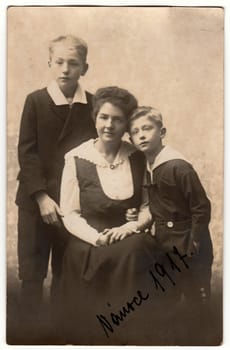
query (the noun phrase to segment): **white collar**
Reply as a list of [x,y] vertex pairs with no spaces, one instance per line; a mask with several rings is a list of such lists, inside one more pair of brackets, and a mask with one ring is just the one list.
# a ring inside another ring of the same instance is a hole
[[[69,105],[69,103],[57,84],[56,80],[53,80],[48,84],[47,89],[48,92],[53,101],[56,105]],[[72,101],[72,105],[74,103],[78,103],[87,104],[86,94],[84,89],[83,89],[79,83],[78,82],[78,86]]]
[[151,172],[156,168],[162,164],[170,160],[176,159],[180,159],[186,161],[187,161],[185,157],[179,152],[175,150],[171,147],[167,145],[159,152],[159,153],[156,157],[154,163],[150,165],[148,161],[147,162],[147,169],[150,173]]
[[[84,159],[98,166],[103,167],[109,167],[111,164],[107,162],[100,152],[95,148],[95,141],[98,139],[90,139],[79,146],[73,149],[65,155],[65,158],[73,157],[77,156],[79,158]],[[127,160],[130,155],[136,151],[136,148],[131,144],[125,141],[122,141],[121,146],[113,163],[114,166],[121,164],[126,160]]]

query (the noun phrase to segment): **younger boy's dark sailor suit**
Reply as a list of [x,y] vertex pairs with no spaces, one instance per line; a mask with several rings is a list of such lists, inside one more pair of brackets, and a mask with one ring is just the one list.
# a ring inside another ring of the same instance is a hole
[[47,225],[42,221],[37,203],[34,197],[37,192],[44,191],[58,204],[62,171],[64,164],[64,154],[88,139],[96,136],[96,130],[91,116],[92,108],[92,95],[84,91],[79,84],[71,105],[69,105],[65,97],[57,85],[56,81],[52,81],[47,87],[29,94],[26,99],[22,116],[18,148],[18,152],[20,171],[18,175],[19,185],[16,198],[16,203],[19,207],[18,236],[19,274],[20,279],[27,280],[43,280],[46,276],[50,250],[52,249],[52,266],[54,275],[60,273],[61,257],[60,239],[58,239],[58,235],[57,228],[53,225]]
[[[164,253],[171,252],[175,245],[180,253],[190,255],[194,253],[194,257],[191,258],[191,262],[195,261],[196,271],[194,273],[195,279],[201,288],[203,285],[209,294],[210,290],[211,268],[213,258],[212,245],[208,228],[211,209],[210,202],[200,181],[197,174],[190,163],[178,152],[174,150],[169,146],[165,146],[156,158],[152,166],[147,164],[146,184],[145,185],[148,189],[150,210],[154,221],[155,237],[158,249]],[[199,253],[197,257],[195,252],[194,241],[199,243]]]

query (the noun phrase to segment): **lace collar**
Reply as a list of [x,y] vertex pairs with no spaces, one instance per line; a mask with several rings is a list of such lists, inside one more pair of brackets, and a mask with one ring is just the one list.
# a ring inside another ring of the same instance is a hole
[[[103,156],[95,147],[95,143],[97,139],[90,139],[79,146],[75,148],[66,154],[65,158],[73,157],[77,157],[88,161],[98,166],[106,168],[111,166],[111,164],[107,162],[105,158]],[[121,164],[128,159],[129,156],[136,151],[135,147],[131,144],[125,141],[122,141],[121,146],[114,161],[112,165],[115,167]]]

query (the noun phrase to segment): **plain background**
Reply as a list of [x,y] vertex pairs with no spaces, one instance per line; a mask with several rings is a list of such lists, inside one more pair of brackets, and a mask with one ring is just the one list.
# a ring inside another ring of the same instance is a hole
[[10,283],[17,282],[16,237],[16,208],[13,203],[16,187],[15,178],[18,170],[16,148],[20,115],[26,95],[37,88],[45,86],[49,79],[47,47],[49,39],[64,33],[73,33],[83,37],[89,45],[89,59],[90,69],[83,81],[84,85],[92,93],[99,87],[111,84],[127,88],[136,95],[140,104],[152,104],[161,110],[168,130],[167,142],[182,151],[191,161],[198,172],[212,202],[212,221],[210,226],[213,238],[215,259],[213,269],[213,290],[221,288],[223,213],[223,41],[223,13],[222,9],[162,8],[144,8],[140,9],[130,8],[20,8],[11,8],[8,12],[8,155],[8,243],[7,248],[9,279]]
[[21,113],[26,95],[35,89],[44,87],[50,79],[47,63],[48,57],[47,47],[50,39],[62,34],[73,33],[85,39],[89,47],[89,71],[81,81],[91,93],[101,86],[116,85],[129,89],[137,97],[140,105],[151,105],[161,110],[168,133],[166,142],[184,153],[197,170],[212,203],[212,221],[210,225],[214,247],[213,286],[218,289],[221,276],[222,243],[223,181],[223,10],[216,8],[98,8],[81,7],[69,8],[25,7],[17,8],[13,7],[8,10],[8,180],[8,262],[9,278],[15,279],[17,274],[16,255],[16,231],[17,213],[14,201],[18,168],[16,151]]

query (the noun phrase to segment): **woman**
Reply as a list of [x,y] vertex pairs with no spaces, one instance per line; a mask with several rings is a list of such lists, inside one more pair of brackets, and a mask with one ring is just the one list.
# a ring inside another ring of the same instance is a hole
[[[142,184],[145,165],[143,156],[129,143],[121,140],[127,128],[128,118],[137,105],[136,98],[126,90],[115,87],[108,87],[97,90],[94,99],[94,115],[98,138],[89,140],[66,154],[61,189],[61,208],[64,215],[63,220],[65,227],[71,233],[63,261],[63,274],[61,290],[61,298],[63,325],[67,337],[66,341],[75,344],[125,344],[134,338],[136,330],[135,322],[141,315],[139,309],[148,302],[147,287],[148,282],[147,273],[148,267],[151,263],[153,251],[153,239],[149,233],[143,233],[143,228],[150,222],[150,217],[146,208],[140,208],[142,199]],[[126,222],[126,211],[131,208],[140,209],[139,221]],[[122,308],[128,301],[133,302],[126,314],[119,319],[111,315]]]

